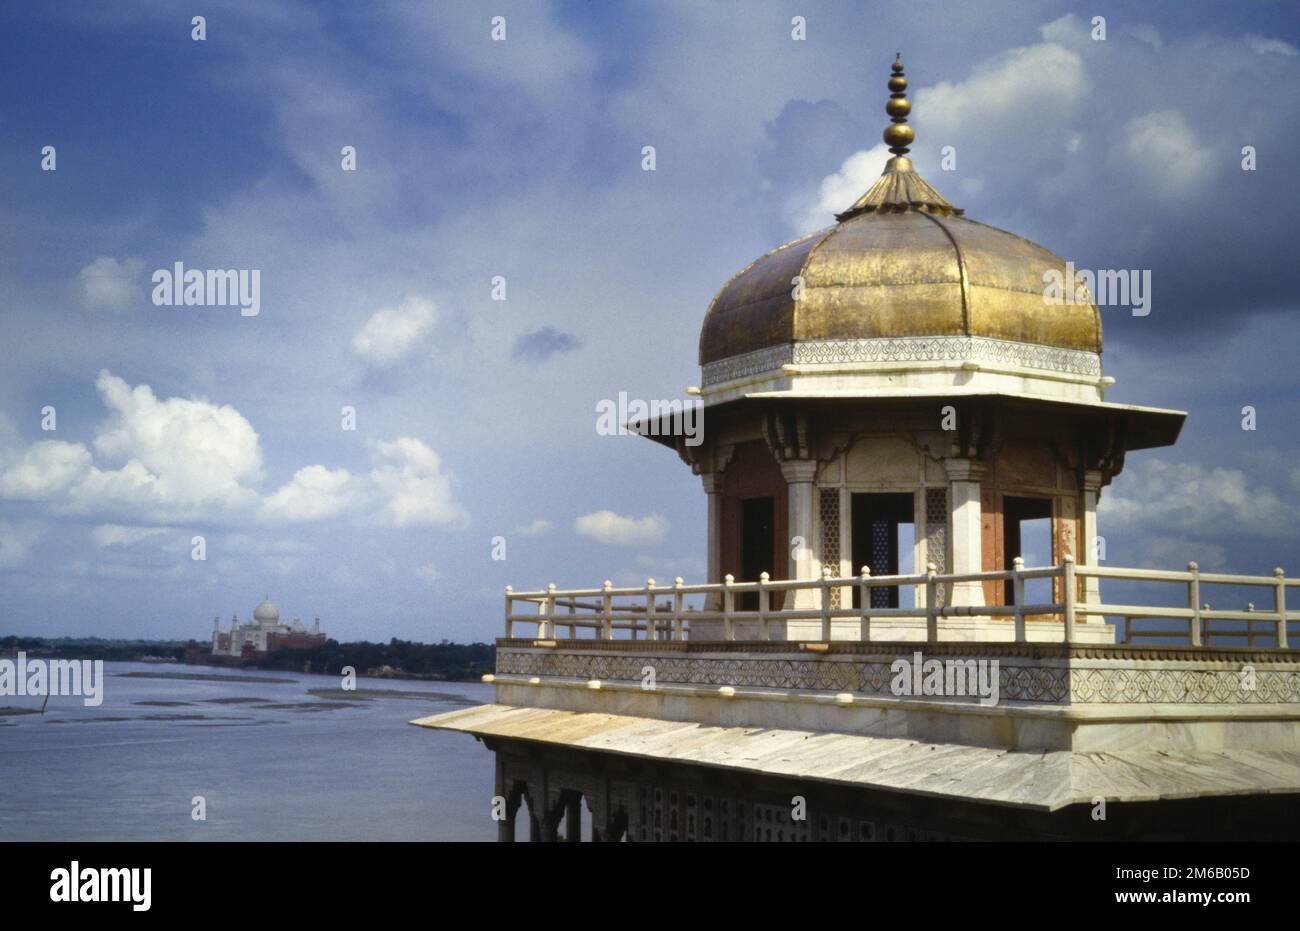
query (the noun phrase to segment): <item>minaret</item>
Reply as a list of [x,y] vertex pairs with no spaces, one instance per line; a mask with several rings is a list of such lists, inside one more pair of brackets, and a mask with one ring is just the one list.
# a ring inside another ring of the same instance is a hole
[[314,620],[313,629],[313,634],[318,635],[320,634],[320,620],[317,615]]

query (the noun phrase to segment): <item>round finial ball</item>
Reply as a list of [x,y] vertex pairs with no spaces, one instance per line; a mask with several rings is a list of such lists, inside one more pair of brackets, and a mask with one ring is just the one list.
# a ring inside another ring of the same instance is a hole
[[896,118],[903,118],[907,117],[911,110],[911,104],[909,100],[905,98],[900,97],[896,98],[892,98],[887,102],[886,111],[889,116]]
[[908,86],[907,79],[901,75],[893,75],[888,82],[888,87],[891,92],[899,93],[905,91]]
[[905,124],[892,124],[884,130],[882,137],[885,143],[892,148],[902,148],[910,145],[914,140],[915,134],[912,128]]
[[891,64],[891,69],[896,73],[900,73],[904,70],[904,66],[901,60],[901,56],[897,56],[895,62]]

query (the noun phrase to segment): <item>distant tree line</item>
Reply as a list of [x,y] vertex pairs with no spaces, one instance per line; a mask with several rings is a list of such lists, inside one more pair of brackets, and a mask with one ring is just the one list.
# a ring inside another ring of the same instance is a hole
[[186,653],[186,643],[182,641],[160,641],[90,638],[55,638],[21,637],[11,635],[0,638],[0,652],[6,655],[21,652],[34,656],[62,659],[83,659],[113,661],[133,661],[143,659],[171,659],[179,662],[184,660]]
[[[341,643],[331,639],[318,646],[303,648],[279,648],[254,664],[258,668],[340,675],[343,667],[352,666],[360,676],[380,669],[393,675],[448,680],[475,680],[495,668],[495,646],[483,643],[459,644],[444,640],[434,645],[394,639],[386,643],[355,642]],[[182,662],[196,658],[202,663],[208,659],[210,647],[201,643],[196,657],[186,642],[90,638],[54,638],[10,636],[0,637],[0,656],[24,652],[34,657],[101,660],[126,662],[153,659],[164,659]]]
[[310,668],[313,673],[340,674],[344,666],[352,666],[359,675],[387,667],[395,674],[450,680],[471,680],[493,671],[495,664],[495,646],[483,643],[459,644],[444,640],[435,645],[394,639],[385,644],[365,641],[341,643],[331,639],[318,646],[305,648],[280,648],[270,653],[257,664],[260,668],[300,671]]

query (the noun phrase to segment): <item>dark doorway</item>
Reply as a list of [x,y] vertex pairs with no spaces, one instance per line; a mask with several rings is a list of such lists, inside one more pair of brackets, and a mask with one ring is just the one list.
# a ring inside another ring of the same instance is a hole
[[[914,495],[906,493],[854,493],[851,497],[852,559],[855,574],[864,566],[869,566],[873,576],[899,574],[900,536],[904,538],[904,547],[914,538],[912,527],[914,520]],[[899,607],[899,587],[892,586],[871,589],[871,607]],[[854,588],[854,607],[861,607],[861,589]]]
[[[1051,532],[1052,504],[1051,499],[1003,496],[1003,511],[1004,569],[1011,569],[1016,556],[1024,556],[1026,567],[1031,567],[1051,564],[1053,558]],[[1026,581],[1026,603],[1051,602],[1051,579]],[[1009,579],[1005,584],[1005,604],[1012,604],[1014,595],[1013,584]],[[1045,590],[1045,597],[1040,597],[1040,588]]]
[[[742,501],[741,522],[742,556],[741,564],[742,576],[738,581],[755,582],[763,572],[771,572],[774,565],[774,497],[747,498]],[[739,595],[737,605],[740,610],[752,611],[758,609],[758,592],[750,592]]]

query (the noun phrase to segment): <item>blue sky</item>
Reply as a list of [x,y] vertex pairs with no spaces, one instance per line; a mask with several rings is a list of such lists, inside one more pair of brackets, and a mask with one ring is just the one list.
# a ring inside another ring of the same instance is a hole
[[[704,576],[704,493],[673,454],[640,438],[598,436],[595,404],[607,397],[676,398],[697,381],[697,330],[714,291],[754,256],[832,220],[878,173],[887,66],[902,49],[911,83],[918,168],[969,216],[1025,235],[1082,266],[1152,270],[1151,316],[1103,310],[1108,399],[1189,410],[1179,446],[1135,455],[1102,500],[1110,563],[1300,573],[1300,486],[1295,237],[1300,139],[1300,17],[1290,3],[781,3],[203,4],[160,3],[7,5],[0,14],[0,631],[26,634],[203,637],[214,615],[247,617],[263,593],[339,638],[486,639],[500,632],[501,589]],[[188,267],[259,269],[262,311],[152,305],[150,273],[180,260]],[[1258,171],[1241,171],[1241,146],[1257,148]],[[340,148],[356,147],[357,172],[340,170]],[[190,39],[194,14],[207,16],[207,40]],[[493,15],[506,17],[506,41],[490,41]],[[956,171],[939,168],[943,145],[957,148]],[[41,171],[41,149],[55,146],[58,170]],[[794,15],[807,17],[807,40],[790,39]],[[657,170],[640,170],[644,145],[656,147]],[[1105,42],[1090,38],[1093,16],[1107,17]],[[1243,406],[1257,408],[1257,430],[1241,430]],[[507,559],[492,560],[492,537],[507,538]],[[192,536],[206,538],[206,560],[191,559]],[[357,430],[341,429],[342,407],[356,409]],[[57,430],[40,429],[44,407],[56,409]],[[493,277],[506,279],[506,301],[492,301]]]

